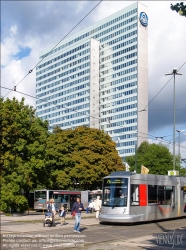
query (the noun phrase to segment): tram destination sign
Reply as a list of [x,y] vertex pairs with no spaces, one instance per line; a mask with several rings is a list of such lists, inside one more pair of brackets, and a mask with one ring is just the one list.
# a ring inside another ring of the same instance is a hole
[[105,183],[108,184],[126,184],[126,179],[124,178],[108,178],[110,179],[105,179]]

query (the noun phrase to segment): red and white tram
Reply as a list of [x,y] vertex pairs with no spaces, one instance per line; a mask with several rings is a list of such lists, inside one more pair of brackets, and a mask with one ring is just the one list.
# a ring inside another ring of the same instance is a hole
[[102,205],[101,213],[98,219],[102,222],[133,223],[141,221],[149,221],[186,216],[186,177],[176,176],[172,176],[136,174],[131,172],[126,172],[115,172],[108,176],[104,177],[103,182]]

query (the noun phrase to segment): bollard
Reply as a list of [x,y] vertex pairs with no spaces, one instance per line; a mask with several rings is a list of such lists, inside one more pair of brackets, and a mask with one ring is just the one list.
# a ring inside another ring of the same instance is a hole
[[10,211],[10,215],[11,213],[11,206],[10,209],[9,208]]
[[44,204],[43,207],[43,213],[41,214],[44,214]]

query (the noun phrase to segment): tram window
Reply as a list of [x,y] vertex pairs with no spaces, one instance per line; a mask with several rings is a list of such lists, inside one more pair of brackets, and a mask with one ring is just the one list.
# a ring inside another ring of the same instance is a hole
[[183,191],[183,201],[186,205],[186,191]]
[[175,207],[175,189],[173,186],[173,192],[172,190],[171,195],[170,206]]
[[173,193],[174,195],[174,187],[170,187],[172,186],[168,187],[166,185],[165,190],[165,205],[171,205],[171,203],[174,204],[174,200],[173,202],[172,200],[174,196]]
[[132,183],[131,188],[131,205],[139,205],[139,185],[133,185]]
[[103,206],[114,207],[118,207],[127,206],[128,188],[128,178],[109,178],[111,179],[106,179],[104,180],[103,193],[103,198],[102,203],[103,201]]
[[158,189],[158,203],[164,205],[165,201],[165,196],[164,198],[165,194],[164,190],[165,192],[164,188],[166,187],[162,186],[159,186]]
[[157,198],[157,185],[148,185],[148,203],[151,204],[157,204],[158,203]]
[[173,203],[172,199],[173,195],[172,194],[174,193],[173,188],[172,186],[158,186],[158,203],[162,205],[171,205],[171,203]]

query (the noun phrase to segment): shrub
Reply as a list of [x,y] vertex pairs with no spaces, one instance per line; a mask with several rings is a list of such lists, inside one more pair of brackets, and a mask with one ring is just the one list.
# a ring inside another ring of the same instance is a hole
[[1,211],[10,213],[10,208],[12,212],[19,212],[21,213],[28,209],[28,203],[27,198],[21,195],[15,195],[10,191],[7,190],[5,193],[5,190],[2,190],[1,193],[1,204],[0,202]]

